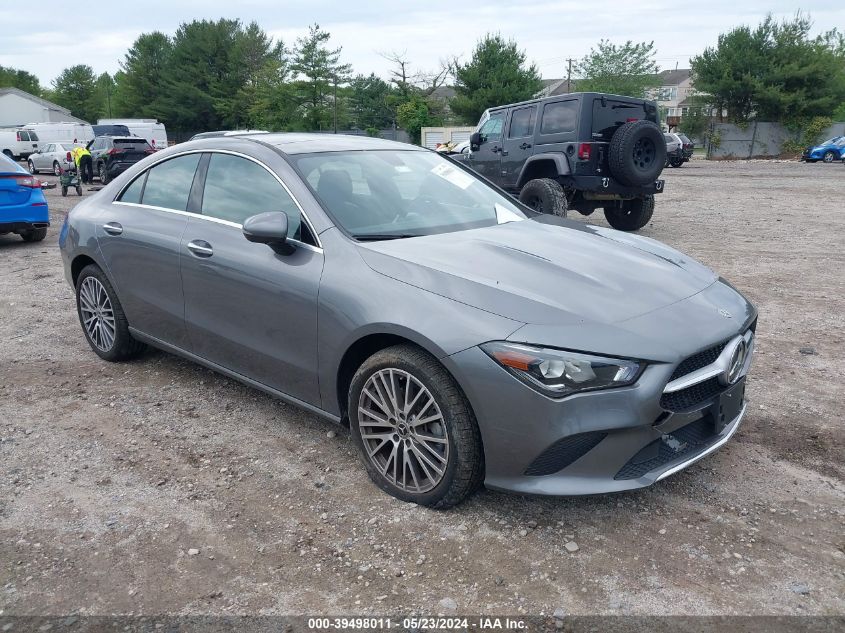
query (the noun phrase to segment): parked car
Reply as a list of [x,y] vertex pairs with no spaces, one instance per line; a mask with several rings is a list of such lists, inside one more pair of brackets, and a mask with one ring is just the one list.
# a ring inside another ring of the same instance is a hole
[[690,139],[681,133],[668,133],[663,135],[667,143],[667,158],[666,165],[675,168],[682,167],[684,162],[688,162],[692,157],[694,150],[694,145]]
[[58,176],[64,171],[69,169],[74,165],[71,153],[75,146],[73,143],[50,143],[43,146],[43,149],[35,152],[28,157],[27,164],[31,174],[37,174],[43,171],[48,171]]
[[29,242],[41,241],[46,237],[47,229],[50,225],[48,205],[39,180],[6,155],[0,155],[0,235],[11,233],[19,234],[23,240]]
[[469,166],[537,211],[565,216],[569,208],[588,216],[601,207],[612,227],[627,231],[639,230],[649,222],[654,210],[654,194],[662,193],[664,182],[658,178],[666,162],[666,146],[658,123],[657,106],[651,101],[598,93],[574,93],[492,108],[485,112],[470,139],[471,152],[463,157]]
[[809,147],[803,152],[801,160],[808,162],[813,162],[822,161],[826,163],[830,163],[845,157],[845,136],[837,136],[823,142],[817,146]]
[[128,168],[154,152],[153,148],[145,139],[135,136],[124,137],[110,136],[97,137],[88,144],[87,148],[91,154],[94,171],[103,184],[107,184],[111,179],[122,173]]
[[229,136],[235,136],[249,134],[265,134],[269,132],[265,130],[227,130],[209,131],[196,134],[189,140],[196,140],[206,138],[215,138]]
[[38,134],[19,127],[17,128],[0,128],[0,152],[13,160],[25,159],[31,154],[39,148],[39,139]]
[[383,490],[403,500],[441,508],[458,503],[480,485],[522,493],[560,495],[601,493],[649,486],[723,446],[736,431],[745,412],[744,387],[753,349],[756,310],[740,293],[708,268],[656,241],[531,211],[460,163],[424,148],[373,138],[334,135],[272,134],[208,139],[184,143],[146,158],[69,212],[59,239],[67,279],[74,289],[82,329],[93,351],[108,362],[129,359],[150,345],[178,354],[348,427],[371,478]]

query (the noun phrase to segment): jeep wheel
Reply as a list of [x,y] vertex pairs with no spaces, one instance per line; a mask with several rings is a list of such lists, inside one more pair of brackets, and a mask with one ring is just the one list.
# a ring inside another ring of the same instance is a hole
[[621,207],[605,207],[604,212],[606,218],[609,224],[615,229],[625,231],[635,231],[645,226],[651,220],[654,210],[655,203],[654,196],[650,195],[643,198],[638,198],[622,202]]
[[525,184],[520,193],[519,198],[521,202],[539,213],[544,213],[563,217],[567,216],[568,202],[563,188],[557,181],[547,178],[533,179]]
[[648,184],[657,179],[666,163],[666,144],[660,129],[655,123],[647,120],[639,120],[626,123],[619,127],[611,139],[608,154],[609,170],[623,184],[631,186],[640,186]]
[[348,406],[351,435],[372,481],[387,493],[401,500],[440,509],[447,508],[461,502],[481,485],[484,473],[484,462],[480,433],[471,408],[459,386],[438,360],[420,348],[409,345],[398,345],[377,352],[363,363],[353,377],[348,396]]

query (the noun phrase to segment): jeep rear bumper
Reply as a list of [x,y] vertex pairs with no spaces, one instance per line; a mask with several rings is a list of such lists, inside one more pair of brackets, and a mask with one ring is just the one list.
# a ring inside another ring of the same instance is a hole
[[571,175],[565,178],[561,183],[566,187],[571,187],[582,192],[587,199],[599,199],[632,198],[663,193],[665,180],[660,179],[643,186],[627,186],[620,183],[611,177]]

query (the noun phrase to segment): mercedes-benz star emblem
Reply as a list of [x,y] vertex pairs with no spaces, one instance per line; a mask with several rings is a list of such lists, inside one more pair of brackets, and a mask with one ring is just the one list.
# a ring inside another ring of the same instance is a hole
[[735,346],[731,353],[727,367],[723,373],[719,377],[720,382],[726,385],[731,385],[737,382],[744,367],[748,348],[747,343],[744,338],[736,340]]
[[728,311],[724,309],[719,309],[718,312],[720,315],[726,318],[732,318],[732,314]]

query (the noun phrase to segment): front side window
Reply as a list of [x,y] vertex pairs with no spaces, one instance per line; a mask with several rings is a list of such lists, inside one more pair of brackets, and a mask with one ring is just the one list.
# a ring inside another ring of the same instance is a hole
[[389,239],[443,233],[495,225],[506,222],[522,220],[526,217],[512,199],[490,187],[470,172],[464,170],[436,153],[411,150],[381,150],[377,151],[333,152],[300,155],[295,158],[297,168],[335,223],[353,237],[362,240]]
[[18,132],[18,134],[20,141],[28,141],[30,140],[29,133],[23,130]]
[[536,110],[536,105],[531,107],[521,108],[514,111],[511,118],[511,122],[508,135],[508,138],[521,138],[528,137],[533,135]]
[[158,164],[149,170],[142,200],[142,204],[180,211],[186,210],[195,172],[200,158],[200,154],[191,154],[171,159]]
[[541,134],[551,134],[575,131],[578,109],[578,102],[574,100],[565,101],[546,104],[543,111],[541,126]]
[[242,225],[245,219],[257,214],[267,212],[284,212],[288,217],[288,237],[301,240],[301,214],[295,202],[275,177],[262,166],[250,160],[238,156],[216,153],[211,155],[203,193],[202,214]]
[[491,114],[489,119],[482,125],[479,131],[484,140],[487,141],[500,140],[502,135],[502,131],[504,119],[504,112]]
[[37,135],[34,131],[30,131],[29,134],[31,142],[32,141],[38,141],[39,139]]

